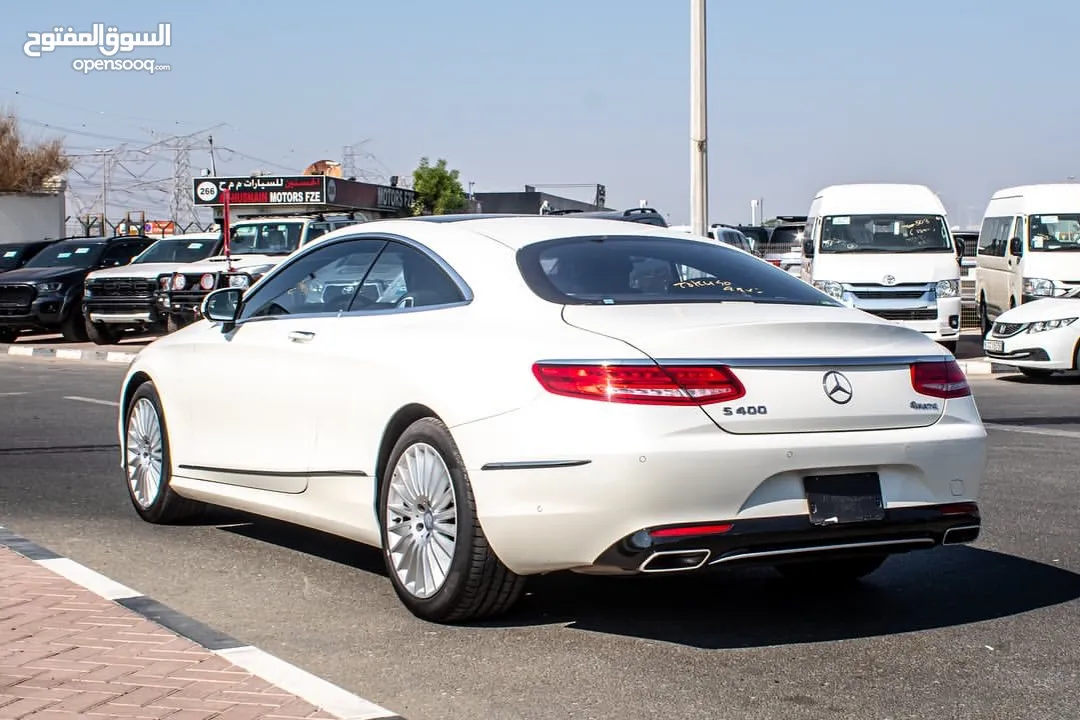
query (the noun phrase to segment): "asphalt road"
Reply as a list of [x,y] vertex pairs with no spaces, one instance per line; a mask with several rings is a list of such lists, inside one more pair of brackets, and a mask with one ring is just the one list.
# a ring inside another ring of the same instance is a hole
[[497,624],[453,629],[421,623],[398,605],[375,550],[274,522],[223,513],[211,524],[159,528],[140,522],[131,509],[119,474],[115,430],[115,402],[123,367],[0,357],[0,524],[414,720],[453,718],[822,718],[1074,719],[1080,700],[1080,392],[1077,379],[1038,384],[1012,377],[974,380],[977,399],[992,436],[991,464],[983,495],[985,533],[975,546],[939,549],[892,559],[859,588],[845,592],[825,587],[796,594],[765,570],[695,578],[610,579],[561,576],[537,579],[516,613]]

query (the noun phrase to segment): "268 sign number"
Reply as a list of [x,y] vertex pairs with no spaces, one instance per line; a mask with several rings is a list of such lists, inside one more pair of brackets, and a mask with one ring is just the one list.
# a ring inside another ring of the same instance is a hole
[[723,407],[723,416],[746,416],[767,415],[767,407],[763,405],[757,406],[740,406],[735,408],[729,407]]

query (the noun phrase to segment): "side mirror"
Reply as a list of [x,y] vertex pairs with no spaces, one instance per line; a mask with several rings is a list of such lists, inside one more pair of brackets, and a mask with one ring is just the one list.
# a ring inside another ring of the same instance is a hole
[[1009,246],[1009,250],[1011,255],[1018,257],[1022,255],[1022,240],[1018,237],[1013,237],[1010,241]]
[[814,257],[814,244],[812,239],[808,239],[803,241],[803,253],[805,257]]
[[216,290],[208,294],[204,300],[201,309],[202,315],[211,321],[224,323],[227,330],[234,324],[239,314],[244,289],[231,287]]
[[966,249],[965,241],[961,238],[954,238],[954,242],[956,254],[958,259],[963,257]]

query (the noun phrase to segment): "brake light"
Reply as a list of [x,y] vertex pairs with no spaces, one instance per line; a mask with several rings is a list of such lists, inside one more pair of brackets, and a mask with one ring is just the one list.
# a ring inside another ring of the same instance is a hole
[[912,387],[920,394],[943,399],[964,397],[972,394],[969,384],[963,371],[954,359],[944,359],[940,361],[912,363],[910,370]]
[[657,405],[701,405],[737,399],[745,395],[745,388],[729,368],[720,366],[678,366],[668,367],[637,365],[562,365],[538,363],[533,366],[533,374],[544,388],[554,394],[569,397],[632,404]]

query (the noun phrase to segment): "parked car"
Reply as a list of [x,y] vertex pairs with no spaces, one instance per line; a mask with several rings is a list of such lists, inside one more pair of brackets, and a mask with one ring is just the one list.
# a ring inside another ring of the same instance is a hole
[[212,289],[226,287],[248,287],[295,250],[334,230],[366,222],[363,215],[326,215],[319,213],[311,215],[288,215],[245,218],[235,222],[230,229],[230,258],[220,254],[176,268],[165,292],[164,304],[167,310],[167,329],[172,332],[199,319],[199,310],[203,300]]
[[0,244],[0,273],[2,273],[22,267],[38,253],[45,248],[54,243],[60,241],[57,239],[44,239],[39,241]]
[[178,235],[158,240],[126,265],[98,270],[87,274],[82,309],[88,336],[94,343],[104,345],[115,343],[126,329],[141,332],[167,331],[168,317],[165,298],[173,274],[178,267],[207,258],[220,252],[223,244],[221,232]]
[[[503,613],[519,599],[527,576],[561,570],[606,574],[692,572],[757,562],[774,565],[786,575],[828,585],[872,573],[892,553],[974,541],[981,530],[978,497],[986,462],[986,435],[964,374],[950,353],[919,333],[850,308],[794,277],[732,247],[649,225],[539,216],[478,219],[465,215],[378,221],[328,234],[291,255],[252,287],[215,289],[204,301],[204,321],[157,340],[137,354],[121,385],[117,426],[126,487],[136,514],[154,524],[197,515],[205,502],[282,519],[381,547],[397,597],[418,617],[440,622],[460,622]],[[379,294],[362,292],[370,277],[390,280]]]
[[721,227],[737,230],[749,239],[751,243],[752,251],[760,257],[764,257],[764,252],[768,249],[770,236],[768,228],[762,226],[716,223],[711,226],[715,229]]
[[759,248],[757,254],[771,264],[795,275],[801,275],[803,263],[803,248],[805,225],[807,218],[803,216],[779,216],[778,223],[768,229],[769,234],[767,243]]
[[21,268],[0,274],[0,342],[12,342],[22,330],[60,332],[67,341],[87,341],[87,333],[81,309],[85,276],[96,269],[125,265],[155,241],[143,236],[115,236],[110,238],[93,237],[64,240],[52,244],[39,252]]
[[1025,376],[1043,379],[1057,372],[1080,370],[1080,305],[1079,290],[1074,290],[1070,297],[1054,298],[1042,298],[1030,300],[1006,311],[997,317],[983,343],[985,353],[993,361],[1018,368]]

